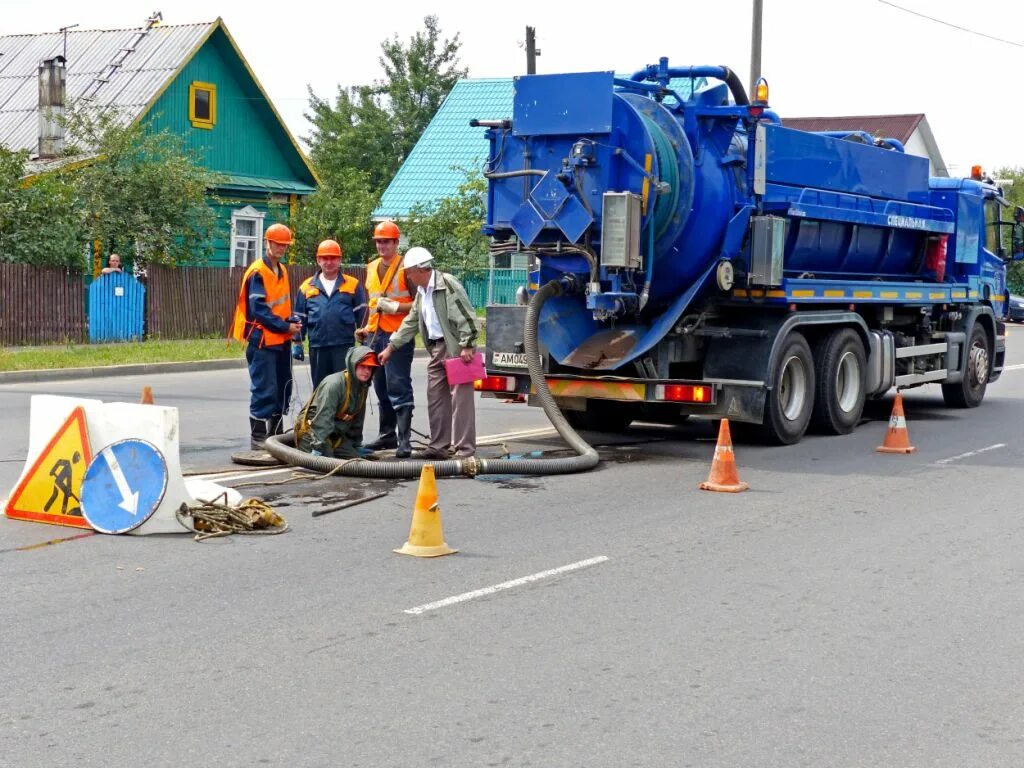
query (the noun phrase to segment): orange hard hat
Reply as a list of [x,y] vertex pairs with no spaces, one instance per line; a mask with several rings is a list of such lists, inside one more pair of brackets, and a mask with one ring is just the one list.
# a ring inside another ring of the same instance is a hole
[[328,239],[321,242],[317,248],[316,257],[331,256],[341,258],[343,254],[339,243],[332,239]]
[[376,353],[370,352],[358,361],[355,365],[364,365],[370,367],[379,367],[380,365]]
[[378,223],[374,230],[373,239],[392,239],[396,240],[400,239],[400,231],[397,225],[392,221],[383,221]]
[[292,232],[286,225],[279,223],[274,223],[265,231],[265,239],[270,242],[289,246],[292,242]]

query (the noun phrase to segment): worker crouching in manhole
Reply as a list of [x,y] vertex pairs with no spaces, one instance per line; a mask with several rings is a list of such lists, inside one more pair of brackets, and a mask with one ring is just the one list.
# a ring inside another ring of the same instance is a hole
[[295,443],[298,449],[313,455],[340,458],[357,458],[367,456],[370,452],[360,445],[367,394],[374,370],[379,364],[375,353],[368,346],[356,346],[347,354],[346,370],[326,376],[313,392],[309,401],[300,412],[295,424]]

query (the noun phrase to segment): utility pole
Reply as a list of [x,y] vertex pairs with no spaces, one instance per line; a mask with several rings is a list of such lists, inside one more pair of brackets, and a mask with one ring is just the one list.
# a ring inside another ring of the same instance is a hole
[[763,0],[753,0],[752,38],[751,49],[751,61],[749,93],[752,98],[755,92],[756,84],[761,75],[761,53],[762,31],[762,12]]
[[535,28],[527,25],[526,30],[527,74],[536,74],[536,58],[541,54],[540,50],[536,48]]

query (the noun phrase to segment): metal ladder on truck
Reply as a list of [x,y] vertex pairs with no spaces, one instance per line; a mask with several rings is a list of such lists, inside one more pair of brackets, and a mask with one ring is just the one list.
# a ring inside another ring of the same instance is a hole
[[145,27],[138,30],[128,44],[120,49],[114,58],[85,89],[79,99],[90,103],[96,96],[100,88],[105,84],[109,82],[118,69],[122,67],[127,57],[133,53],[154,27],[162,21],[162,12],[153,12],[146,21]]

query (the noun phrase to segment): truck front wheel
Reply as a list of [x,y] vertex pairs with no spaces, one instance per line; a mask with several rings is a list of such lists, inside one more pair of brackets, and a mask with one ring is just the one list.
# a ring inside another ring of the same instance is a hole
[[785,445],[797,443],[806,432],[812,413],[815,389],[815,376],[812,355],[807,340],[801,333],[793,332],[786,337],[769,379],[770,389],[767,395],[766,411],[763,424],[764,437],[770,442]]
[[815,367],[817,388],[812,418],[812,422],[816,429],[827,434],[849,434],[860,421],[865,401],[866,352],[860,337],[852,328],[841,328],[830,333],[816,346]]
[[962,380],[958,382],[942,384],[942,392],[944,401],[947,406],[959,408],[976,408],[982,401],[988,384],[991,361],[991,355],[988,335],[985,330],[979,323],[975,323],[972,330]]

